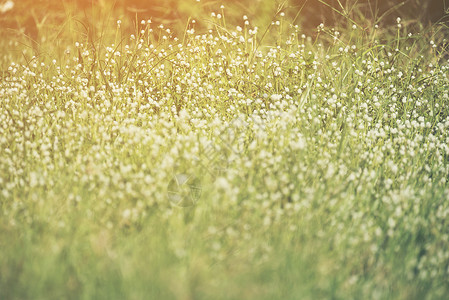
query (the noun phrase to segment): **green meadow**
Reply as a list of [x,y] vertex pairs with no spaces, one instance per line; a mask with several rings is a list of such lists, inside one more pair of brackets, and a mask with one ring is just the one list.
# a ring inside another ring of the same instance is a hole
[[449,294],[449,70],[445,24],[416,27],[416,22],[398,18],[395,24],[384,25],[347,17],[337,24],[308,30],[294,22],[295,15],[281,5],[256,20],[218,4],[205,15],[174,28],[148,20],[121,19],[119,14],[93,11],[91,15],[99,23],[92,27],[80,16],[68,11],[58,26],[47,21],[37,24],[39,40],[34,40],[21,29],[4,30],[0,46],[0,299],[399,299],[446,299]]

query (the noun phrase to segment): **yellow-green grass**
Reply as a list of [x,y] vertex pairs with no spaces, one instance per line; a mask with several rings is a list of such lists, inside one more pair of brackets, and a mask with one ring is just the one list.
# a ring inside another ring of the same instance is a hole
[[[110,20],[94,40],[70,30],[56,43],[42,42],[38,50],[27,46],[25,38],[17,46],[4,44],[0,88],[0,299],[391,299],[443,299],[449,293],[449,162],[448,65],[444,59],[443,29],[437,26],[426,32],[409,32],[402,22],[393,29],[355,26],[337,32],[324,26],[316,39],[306,36],[278,11],[270,27],[255,29],[251,24],[236,27],[216,17],[220,8],[209,20],[210,29],[197,34],[189,23],[183,33],[177,35],[147,23],[131,36]],[[183,178],[196,178],[181,193],[173,183],[183,184]]]

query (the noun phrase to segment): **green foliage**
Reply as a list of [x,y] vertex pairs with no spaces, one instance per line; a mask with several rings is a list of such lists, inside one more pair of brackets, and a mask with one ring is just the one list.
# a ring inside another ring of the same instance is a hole
[[[0,299],[314,299],[319,298],[356,299],[442,299],[449,293],[449,234],[447,221],[449,213],[449,82],[443,28],[437,26],[419,33],[410,32],[405,21],[398,21],[394,28],[360,27],[350,22],[342,29],[320,28],[313,39],[296,26],[281,7],[275,7],[268,26],[256,29],[251,19],[241,16],[237,27],[218,6],[208,21],[189,22],[182,33],[145,21],[131,36],[127,21],[107,20],[90,36],[81,31],[64,31],[57,37],[43,27],[38,48],[28,47],[25,40],[2,41],[2,65],[0,93]],[[80,22],[67,19],[63,25],[74,29]],[[210,29],[201,28],[201,22],[207,23]]]

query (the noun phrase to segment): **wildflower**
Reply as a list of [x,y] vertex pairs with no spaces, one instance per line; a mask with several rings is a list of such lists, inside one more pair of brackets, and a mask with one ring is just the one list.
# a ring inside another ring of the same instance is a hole
[[271,100],[276,101],[280,101],[282,99],[282,95],[278,94],[274,94],[270,96]]
[[7,12],[13,9],[15,4],[14,3],[13,1],[9,0],[8,1],[4,2],[6,3],[0,4],[0,13],[2,13],[2,14]]

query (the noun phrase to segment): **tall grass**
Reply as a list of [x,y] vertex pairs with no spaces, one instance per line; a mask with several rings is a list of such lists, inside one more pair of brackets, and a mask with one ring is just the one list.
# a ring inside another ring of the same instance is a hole
[[[365,29],[351,23],[344,30],[322,26],[314,39],[306,34],[279,10],[269,27],[257,28],[245,17],[237,28],[218,7],[208,22],[210,29],[195,31],[196,23],[189,22],[181,35],[146,21],[131,35],[124,30],[125,23],[112,22],[94,40],[74,34],[56,43],[42,44],[38,54],[25,46],[5,46],[0,91],[0,250],[0,299],[314,299],[318,298],[443,299],[448,292],[449,234],[447,223],[449,211],[449,142],[448,73],[443,38],[437,27],[427,32],[410,32],[402,19],[390,30],[374,26]],[[182,187],[183,178],[196,178]]]

